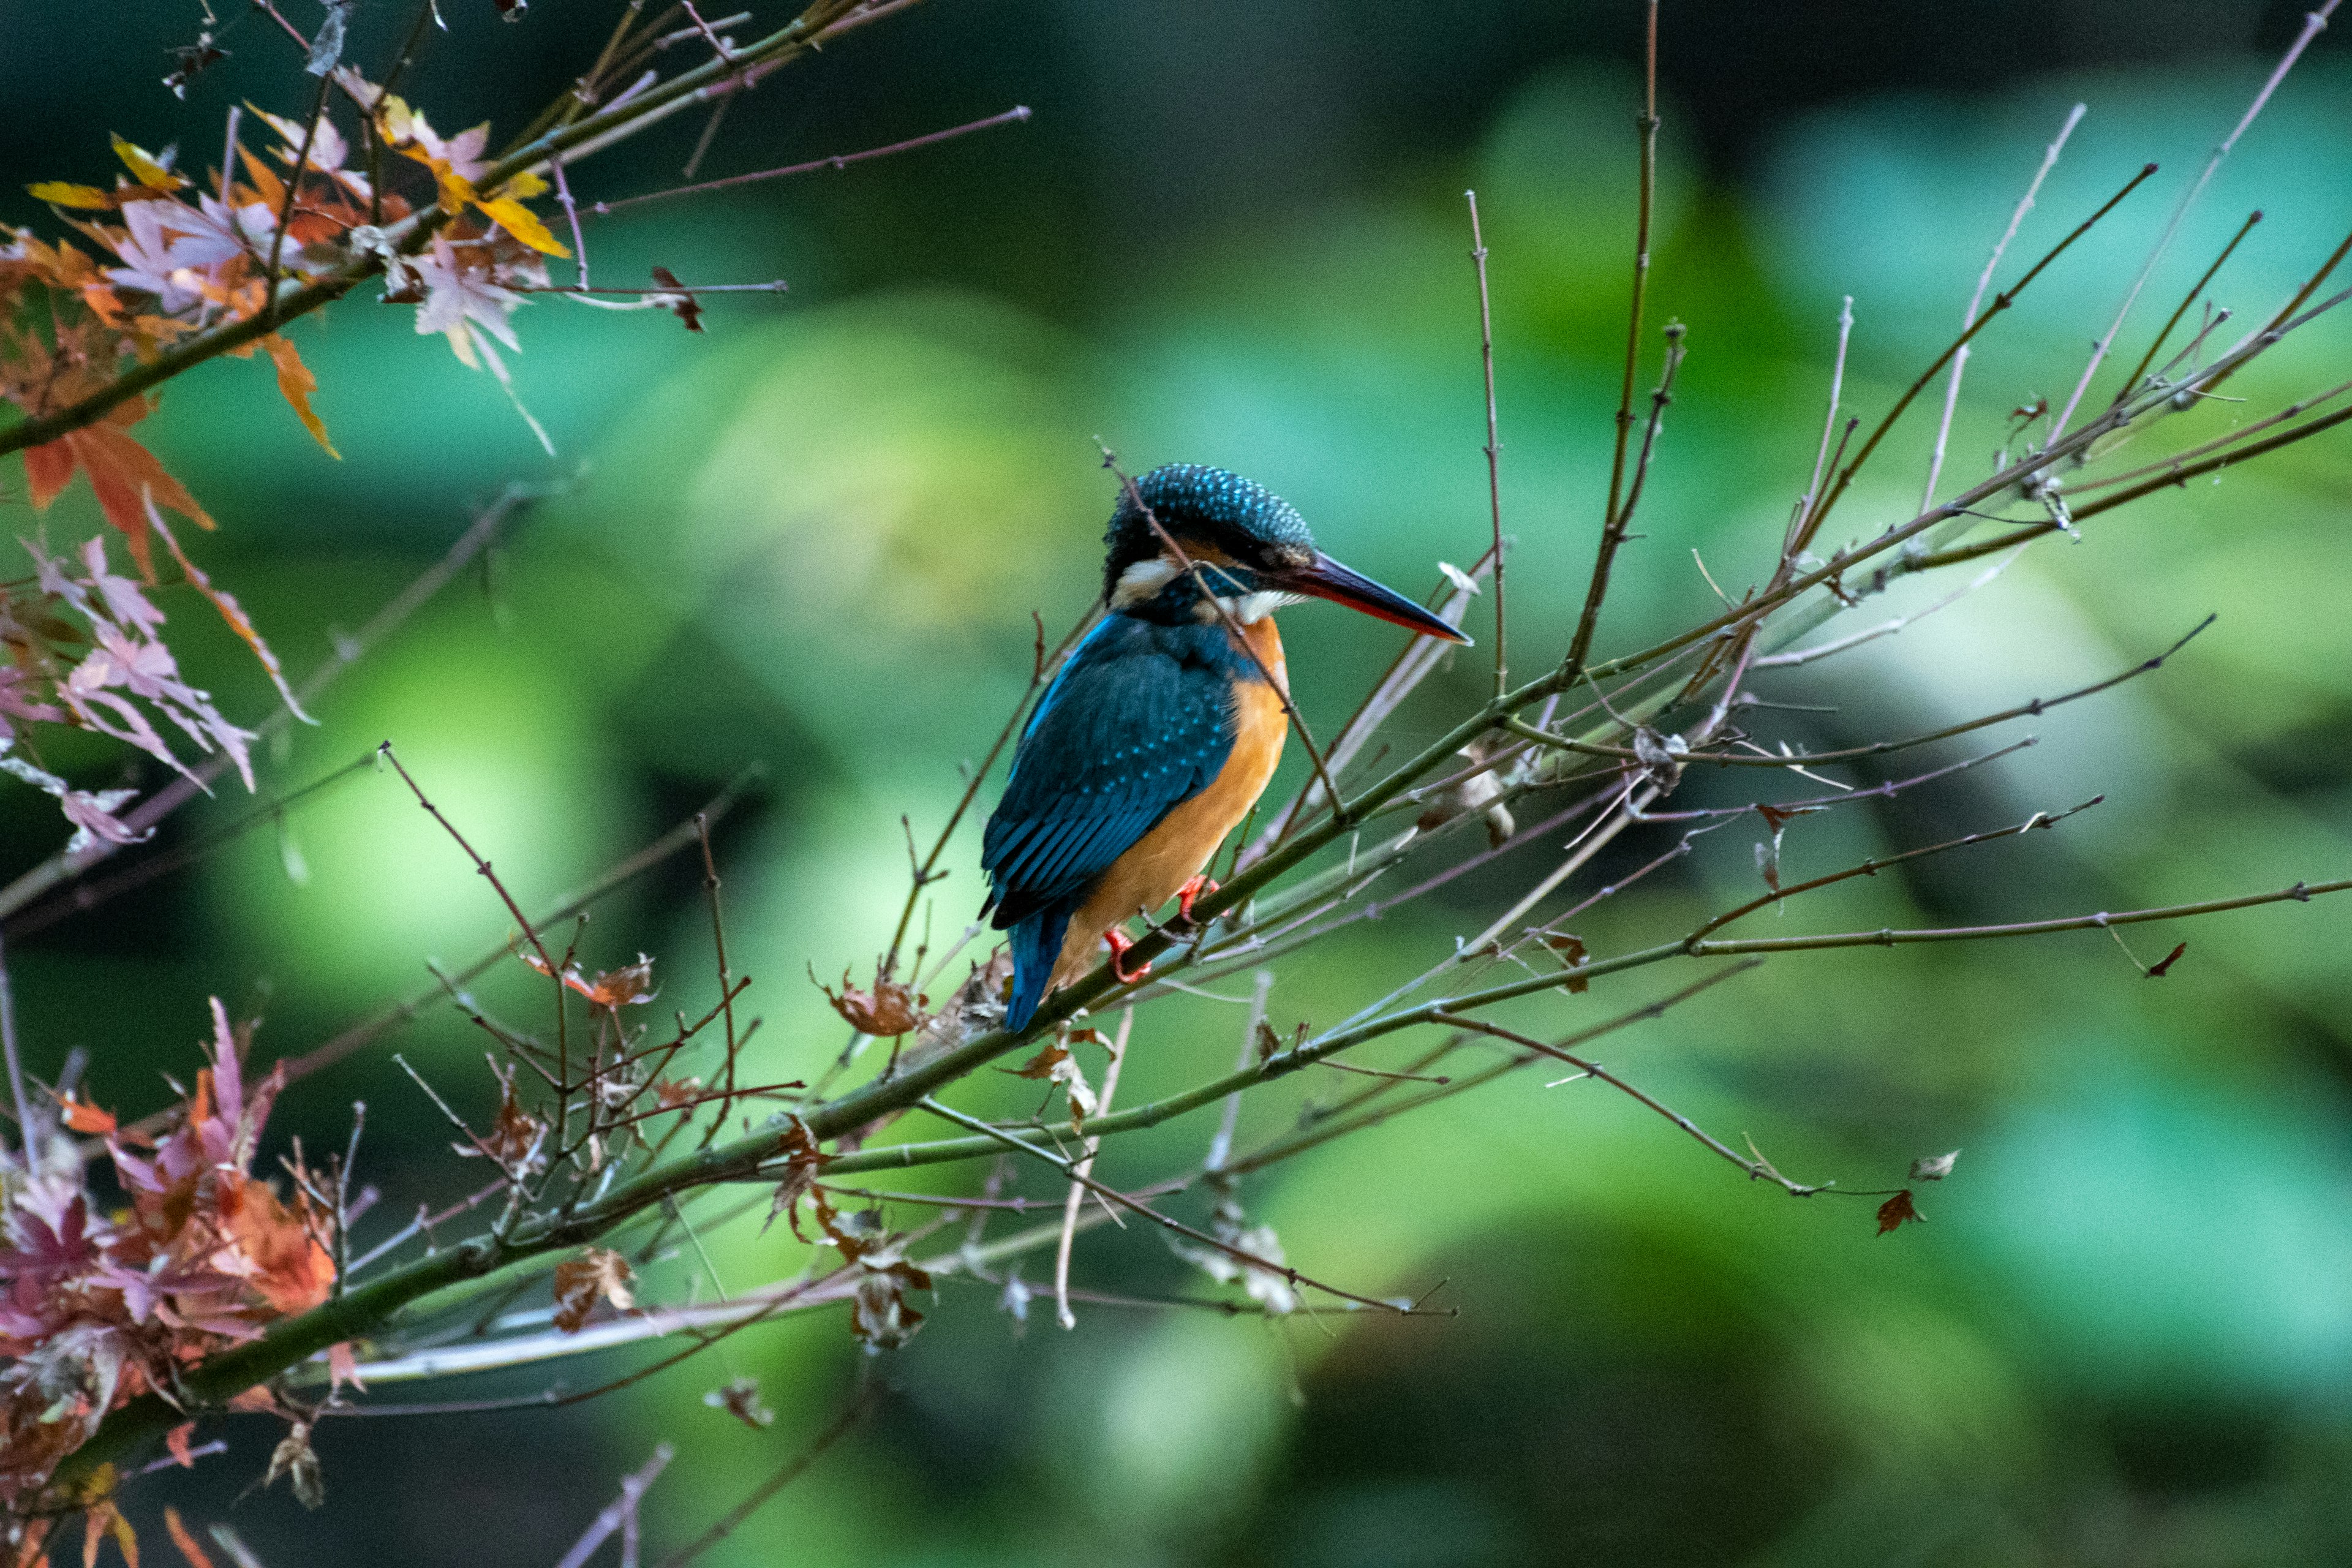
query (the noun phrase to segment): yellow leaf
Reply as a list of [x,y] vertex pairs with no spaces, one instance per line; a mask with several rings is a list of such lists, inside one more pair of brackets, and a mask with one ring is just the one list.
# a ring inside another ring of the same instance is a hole
[[495,200],[476,202],[481,212],[526,246],[548,255],[569,258],[572,253],[554,237],[543,222],[513,196],[502,196]]
[[141,184],[153,190],[167,191],[177,189],[188,182],[173,173],[142,149],[117,135],[112,138],[112,149]]
[[550,188],[547,182],[541,176],[529,171],[522,171],[512,176],[504,186],[505,194],[527,199],[542,195]]
[[113,205],[108,193],[92,186],[59,181],[49,181],[28,185],[26,189],[37,200],[69,207],[89,209],[104,209]]
[[459,215],[478,199],[473,184],[444,158],[436,155],[421,144],[409,144],[397,148],[404,155],[425,165],[432,171],[436,181],[438,204],[445,212],[454,216]]
[[413,140],[415,134],[415,120],[418,119],[403,99],[394,94],[385,93],[381,96],[378,110],[382,134],[386,142],[399,145]]
[[310,396],[319,384],[300,358],[295,345],[280,333],[270,333],[261,341],[276,368],[278,390],[316,441],[331,457],[340,460],[340,455],[330,440],[323,424],[310,406]]

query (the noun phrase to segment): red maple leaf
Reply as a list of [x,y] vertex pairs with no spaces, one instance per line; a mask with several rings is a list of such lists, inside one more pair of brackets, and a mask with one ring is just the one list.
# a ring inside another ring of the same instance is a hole
[[182,485],[167,472],[155,456],[128,434],[128,429],[152,410],[150,401],[134,397],[119,405],[99,422],[25,451],[29,499],[37,510],[44,510],[65,489],[78,469],[87,474],[107,521],[124,535],[130,552],[147,583],[155,582],[145,499],[178,512],[209,531],[216,525]]

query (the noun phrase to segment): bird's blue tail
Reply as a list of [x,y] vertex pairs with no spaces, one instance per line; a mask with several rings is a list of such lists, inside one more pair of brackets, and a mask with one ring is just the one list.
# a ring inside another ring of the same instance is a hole
[[1063,945],[1070,918],[1069,910],[1048,908],[1035,912],[1013,925],[1009,938],[1014,963],[1014,974],[1005,1017],[1005,1029],[1015,1033],[1026,1027],[1042,1001]]

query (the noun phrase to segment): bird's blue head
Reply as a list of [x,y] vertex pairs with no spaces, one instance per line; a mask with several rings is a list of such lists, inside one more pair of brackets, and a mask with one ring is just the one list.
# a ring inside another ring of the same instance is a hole
[[1329,599],[1427,635],[1459,643],[1470,640],[1420,605],[1321,553],[1297,510],[1263,487],[1229,470],[1202,465],[1171,464],[1153,469],[1123,488],[1106,534],[1105,594],[1113,611],[1166,623],[1220,619],[1211,596],[1244,624],[1255,621],[1283,604],[1311,596]]

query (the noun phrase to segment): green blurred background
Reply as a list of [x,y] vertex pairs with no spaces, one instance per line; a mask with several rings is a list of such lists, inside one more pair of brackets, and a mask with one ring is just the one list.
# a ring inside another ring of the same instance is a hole
[[[222,523],[202,553],[298,672],[431,561],[509,479],[580,476],[269,752],[268,789],[290,787],[386,738],[529,904],[545,903],[689,813],[745,765],[764,764],[758,797],[722,824],[734,961],[764,1022],[750,1071],[813,1072],[842,1031],[805,977],[872,963],[905,888],[901,815],[934,830],[1027,677],[1032,609],[1066,626],[1087,606],[1112,488],[1096,463],[1228,465],[1297,504],[1327,548],[1416,592],[1486,527],[1475,300],[1461,192],[1478,187],[1493,261],[1516,653],[1557,657],[1580,595],[1605,480],[1630,243],[1639,12],[1630,4],[937,0],[772,79],[730,115],[705,164],[725,174],[900,139],[1014,104],[1028,124],[845,173],[616,216],[590,230],[598,280],[790,280],[782,298],[709,301],[706,337],[658,314],[531,303],[511,363],[551,462],[488,377],[356,295],[296,335],[344,461],[331,461],[276,400],[262,363],[218,363],[173,387],[142,432]],[[1453,1320],[1265,1320],[1099,1309],[1022,1331],[983,1286],[945,1283],[908,1350],[864,1368],[836,1311],[742,1335],[688,1369],[563,1413],[325,1423],[329,1509],[242,1493],[278,1434],[233,1422],[228,1458],[142,1485],[132,1517],[229,1517],[270,1563],[549,1563],[660,1439],[680,1451],[647,1504],[659,1540],[697,1531],[831,1421],[857,1377],[893,1389],[875,1416],[708,1561],[729,1563],[2336,1564],[2352,1559],[2352,1033],[2344,910],[2291,905],[2132,934],[2143,962],[2186,937],[2175,969],[2144,983],[2105,937],[1788,957],[1624,1038],[1603,1058],[1802,1179],[1885,1186],[1914,1156],[1964,1150],[1953,1177],[1882,1240],[1862,1203],[1796,1203],[1593,1086],[1515,1080],[1329,1148],[1246,1185],[1301,1268],[1368,1291],[1418,1293],[1444,1279]],[[2189,174],[2299,24],[2299,6],[2072,0],[1667,5],[1654,321],[1687,323],[1690,354],[1606,648],[1670,629],[1767,570],[1816,439],[1842,296],[1855,297],[1849,403],[1876,412],[1956,327],[1968,289],[2050,134],[2075,99],[2091,106],[2019,244],[2049,244],[2146,159],[2167,166],[1979,345],[1948,472],[1985,472],[2010,409],[2061,398]],[[2341,874],[2352,804],[2352,448],[2330,437],[2040,547],[1965,604],[1864,654],[1771,680],[1801,742],[1906,733],[2089,680],[2221,621],[2159,676],[2046,717],[2020,757],[1790,832],[1791,875],[2105,794],[2060,832],[1916,868],[1756,922],[1759,932],[1990,921],[2230,894]],[[89,1052],[96,1097],[128,1110],[190,1069],[205,1000],[264,1016],[265,1053],[300,1050],[501,937],[502,911],[393,777],[369,773],[137,895],[11,944],[37,1071]],[[195,5],[5,7],[0,147],[10,194],[27,180],[106,178],[108,130],[215,161],[226,106],[300,112],[308,86],[257,24],[182,106],[154,83]],[[2168,306],[2251,206],[2265,220],[2218,295],[2266,311],[2333,246],[2352,189],[2352,73],[2325,36],[2191,216],[2151,296]],[[459,0],[410,94],[446,131],[494,114],[502,132],[586,66],[611,7],[543,0],[515,27]],[[1353,929],[1277,986],[1274,1016],[1330,1022],[1476,928],[1551,863],[1540,849]],[[300,1086],[277,1131],[338,1145],[354,1099],[368,1100],[376,1232],[477,1174],[381,1049]],[[711,989],[698,879],[682,861],[601,907],[583,942],[593,963],[661,958],[667,1003],[698,1007]],[[1580,931],[1604,952],[1753,893],[1752,832],[1738,827]],[[1296,686],[1327,732],[1394,647],[1331,609],[1286,620]],[[1154,1010],[1122,1101],[1197,1080],[1230,1056],[1239,1011],[1180,998]],[[2329,321],[2198,416],[2203,435],[2334,381],[2345,330]],[[1097,1233],[1079,1275],[1098,1287],[1195,1292],[1208,1283],[1149,1236]],[[175,644],[234,712],[266,711],[268,689],[199,605],[171,600]],[[488,1100],[477,1037],[453,1011],[398,1041],[470,1109]],[[1855,533],[1913,510],[1926,463],[1915,416],[1845,523]],[[695,126],[578,176],[584,196],[673,181]],[[1112,1149],[1104,1172],[1129,1184],[1198,1161],[1199,1118]],[[802,1256],[751,1222],[709,1237],[731,1288],[798,1268]],[[0,796],[0,868],[14,872],[63,831],[47,801]],[[1433,681],[1401,744],[1475,698],[1483,651]],[[752,1375],[779,1414],[758,1435],[703,1405],[706,1389]],[[936,929],[953,932],[979,898],[969,830]],[[408,8],[363,5],[353,58],[386,54]],[[224,794],[160,841],[192,843],[251,807]],[[497,1376],[385,1397],[477,1398],[537,1385]],[[1643,977],[1577,1006],[1637,1005],[1685,975]],[[1280,1131],[1298,1098],[1252,1108],[1244,1142]],[[120,759],[77,752],[76,783],[110,784]],[[86,489],[58,504],[52,533],[87,528]]]

